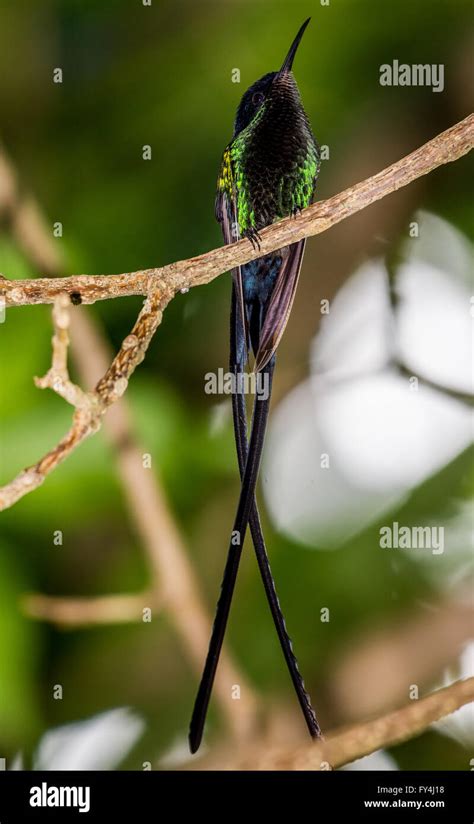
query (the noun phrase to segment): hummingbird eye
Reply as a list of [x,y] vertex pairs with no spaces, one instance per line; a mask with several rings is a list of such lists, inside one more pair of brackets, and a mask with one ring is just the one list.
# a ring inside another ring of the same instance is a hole
[[263,93],[261,92],[255,92],[252,96],[252,101],[253,105],[258,106],[264,101],[265,97]]

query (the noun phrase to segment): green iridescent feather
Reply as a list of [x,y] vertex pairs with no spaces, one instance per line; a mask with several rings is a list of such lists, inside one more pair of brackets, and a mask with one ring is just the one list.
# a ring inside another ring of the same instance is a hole
[[[234,201],[239,232],[242,236],[248,229],[256,227],[255,208],[251,201],[245,169],[245,164],[248,148],[252,135],[264,113],[266,107],[261,107],[251,122],[229,145],[224,152],[218,182],[218,193],[225,193],[230,202]],[[320,161],[319,154],[316,146],[309,144],[307,154],[301,163],[296,163],[296,167],[290,175],[282,175],[278,185],[279,195],[276,214],[272,217],[274,222],[297,210],[305,208],[311,203],[315,179],[319,171]]]

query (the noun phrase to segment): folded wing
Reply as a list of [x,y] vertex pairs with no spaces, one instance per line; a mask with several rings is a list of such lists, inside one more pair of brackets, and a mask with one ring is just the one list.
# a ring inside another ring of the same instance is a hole
[[289,318],[298,282],[305,246],[305,238],[298,242],[281,250],[282,262],[274,288],[265,311],[254,369],[257,373],[266,366],[275,352],[281,339]]

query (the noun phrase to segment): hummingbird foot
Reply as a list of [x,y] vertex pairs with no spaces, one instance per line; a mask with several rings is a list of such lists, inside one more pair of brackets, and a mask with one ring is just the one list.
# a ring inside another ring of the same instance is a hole
[[253,227],[248,228],[243,234],[250,242],[254,250],[260,251],[261,245],[261,237],[257,230]]

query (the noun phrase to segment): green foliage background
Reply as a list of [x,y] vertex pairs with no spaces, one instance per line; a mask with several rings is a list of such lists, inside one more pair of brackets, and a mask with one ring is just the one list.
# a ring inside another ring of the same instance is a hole
[[[221,151],[230,138],[236,105],[246,86],[279,65],[302,19],[313,16],[294,69],[317,138],[332,151],[321,172],[318,197],[326,197],[392,162],[469,113],[470,4],[461,0],[405,0],[386,4],[372,0],[317,2],[156,0],[147,8],[138,0],[43,0],[0,6],[0,79],[1,137],[27,186],[37,195],[50,221],[64,223],[63,244],[71,272],[118,273],[186,258],[221,244],[213,213],[214,188]],[[147,733],[124,765],[134,768],[163,751],[186,730],[197,679],[166,616],[157,614],[151,625],[109,627],[63,633],[23,617],[17,600],[24,591],[82,595],[139,590],[149,583],[142,549],[127,515],[110,450],[101,433],[85,444],[36,491],[2,515],[0,546],[0,753],[29,752],[45,729],[116,706],[131,705],[147,720]],[[212,611],[238,486],[230,420],[216,436],[209,427],[215,400],[204,393],[204,373],[227,364],[228,276],[173,300],[145,361],[127,391],[140,437],[160,474]],[[319,701],[326,726],[341,723],[327,690],[327,672],[360,631],[396,620],[407,607],[437,595],[410,559],[402,556],[396,578],[385,555],[374,552],[378,523],[336,552],[310,552],[277,534],[264,518],[274,571],[307,684]],[[318,325],[320,298],[329,297],[365,257],[394,251],[416,207],[429,208],[469,234],[471,223],[468,159],[463,159],[310,242],[293,318],[281,349],[275,392],[277,401],[306,374],[309,342]],[[0,330],[0,480],[4,483],[50,448],[68,428],[71,410],[53,394],[35,389],[31,376],[45,373],[50,357],[50,310],[45,306],[11,310]],[[246,552],[230,623],[229,642],[240,664],[263,695],[285,701],[300,723],[251,552]],[[434,518],[471,492],[468,454],[447,467],[390,519]],[[468,754],[456,744],[431,732],[393,752],[402,768],[468,768]],[[408,63],[445,63],[445,91],[439,95],[426,88],[385,88],[378,85],[379,65],[395,58]],[[133,324],[141,300],[130,298],[97,304],[92,310],[116,348]],[[0,271],[10,277],[36,276],[5,232],[0,235]],[[64,532],[64,546],[54,548],[51,536],[56,528]],[[52,69],[63,67],[63,86],[52,84]],[[318,610],[330,605],[332,622],[321,624]],[[64,686],[64,700],[52,700],[52,684]],[[152,161],[142,161],[142,145],[152,145]],[[234,67],[241,70],[241,85],[230,82]],[[213,710],[213,730],[222,722]]]

